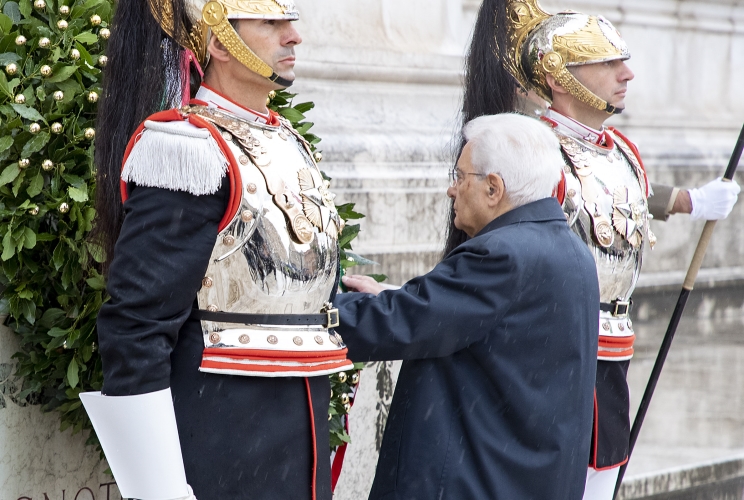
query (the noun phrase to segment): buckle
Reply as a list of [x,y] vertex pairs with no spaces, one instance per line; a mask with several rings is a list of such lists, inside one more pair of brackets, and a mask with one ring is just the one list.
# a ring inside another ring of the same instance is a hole
[[339,326],[339,316],[338,309],[334,308],[326,311],[327,318],[327,322],[326,327],[329,328],[334,328]]
[[622,302],[624,301],[614,301],[614,309],[611,314],[616,317],[627,317],[629,312],[630,302],[628,301]]

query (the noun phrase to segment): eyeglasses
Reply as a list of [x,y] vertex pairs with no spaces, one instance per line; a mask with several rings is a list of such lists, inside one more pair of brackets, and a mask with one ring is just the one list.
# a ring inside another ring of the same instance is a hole
[[462,172],[460,168],[455,167],[455,168],[450,169],[449,174],[448,173],[450,183],[450,187],[456,187],[460,182],[464,180],[466,175],[472,175],[480,177],[486,177],[488,174],[483,174],[471,172]]

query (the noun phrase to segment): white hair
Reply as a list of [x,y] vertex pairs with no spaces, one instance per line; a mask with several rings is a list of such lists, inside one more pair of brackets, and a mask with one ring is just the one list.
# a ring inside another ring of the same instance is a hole
[[467,143],[471,144],[471,159],[473,167],[477,173],[485,174],[494,173],[500,175],[504,182],[509,200],[516,207],[541,199],[550,197],[561,178],[561,171],[565,163],[561,153],[558,139],[548,126],[539,120],[515,113],[506,113],[496,115],[482,116],[469,121],[463,129],[463,135]]

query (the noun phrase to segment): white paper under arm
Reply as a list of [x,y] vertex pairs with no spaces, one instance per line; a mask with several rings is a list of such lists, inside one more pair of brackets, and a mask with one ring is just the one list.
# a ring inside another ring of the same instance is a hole
[[156,392],[132,396],[105,396],[98,392],[81,393],[80,397],[91,420],[117,484],[123,498],[135,498],[143,500],[173,500],[190,497],[190,490],[187,485],[170,388]]

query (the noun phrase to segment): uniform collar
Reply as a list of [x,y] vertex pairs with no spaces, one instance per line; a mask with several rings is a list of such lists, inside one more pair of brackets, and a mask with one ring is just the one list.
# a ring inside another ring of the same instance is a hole
[[505,213],[488,223],[475,237],[480,236],[497,229],[510,225],[525,222],[541,222],[553,220],[557,220],[565,222],[565,216],[561,207],[556,198],[550,197],[531,202],[513,209]]
[[208,107],[215,107],[229,112],[243,119],[263,124],[272,124],[272,117],[270,112],[268,115],[243,107],[204,84],[202,84],[195,97],[196,100],[207,102]]
[[553,123],[556,130],[564,135],[589,142],[596,145],[604,145],[606,142],[606,133],[604,127],[600,130],[596,130],[560,113],[552,108],[548,108],[542,117]]

